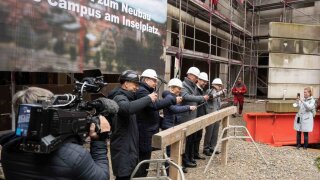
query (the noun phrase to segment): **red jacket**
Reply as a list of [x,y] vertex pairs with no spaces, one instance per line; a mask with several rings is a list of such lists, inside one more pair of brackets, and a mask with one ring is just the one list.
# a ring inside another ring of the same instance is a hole
[[246,85],[243,83],[242,83],[239,85],[236,84],[232,89],[232,94],[236,97],[244,97],[244,95],[247,91]]

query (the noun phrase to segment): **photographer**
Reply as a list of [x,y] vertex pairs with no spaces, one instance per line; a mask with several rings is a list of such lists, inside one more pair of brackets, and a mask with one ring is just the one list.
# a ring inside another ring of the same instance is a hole
[[[227,90],[223,88],[223,84],[221,79],[219,78],[215,78],[212,82],[212,89],[207,89],[207,94],[209,93],[210,98],[208,102],[207,110],[208,114],[219,110],[221,105],[221,101],[220,96],[221,96],[227,92]],[[206,156],[211,156],[217,143],[218,135],[219,131],[220,121],[218,121],[206,127],[203,152]],[[216,155],[217,154],[221,153],[218,151],[216,151]]]
[[[22,141],[22,137],[14,136],[14,135],[9,138],[0,138],[0,142],[3,147],[1,156],[4,173],[6,179],[55,179],[109,179],[109,165],[107,157],[107,147],[105,142],[106,138],[100,137],[98,135],[95,131],[95,125],[91,123],[89,134],[91,138],[90,149],[90,154],[80,143],[77,137],[73,137],[68,139],[56,150],[49,154],[40,154],[21,151],[18,147]],[[41,88],[33,87],[17,92],[13,98],[13,106],[16,112],[18,111],[19,104],[31,104],[36,103],[40,97],[52,98],[53,94],[49,91]],[[103,116],[99,116],[100,122],[101,132],[105,132],[110,131],[110,126],[107,120]]]
[[306,87],[305,89],[304,87],[304,98],[300,100],[300,93],[298,93],[296,101],[298,101],[292,105],[298,108],[298,112],[295,117],[294,124],[294,128],[297,132],[297,148],[298,150],[301,146],[301,132],[303,132],[304,136],[304,145],[303,149],[307,149],[308,145],[308,132],[312,132],[313,130],[314,118],[316,111],[315,99],[312,96],[312,92],[310,87]]
[[139,133],[138,126],[136,118],[136,113],[140,111],[146,107],[151,103],[155,102],[157,98],[157,93],[152,93],[139,99],[136,99],[135,94],[139,87],[140,79],[138,73],[134,71],[130,70],[125,70],[120,76],[120,82],[121,86],[116,88],[109,93],[108,97],[116,101],[119,106],[119,110],[117,116],[112,119],[112,125],[113,129],[111,139],[111,156],[113,172],[117,180],[122,179],[130,179],[130,177],[139,160]]

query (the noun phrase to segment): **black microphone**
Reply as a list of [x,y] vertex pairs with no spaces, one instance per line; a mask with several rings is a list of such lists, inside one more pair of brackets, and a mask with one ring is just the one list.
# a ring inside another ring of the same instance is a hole
[[119,108],[118,104],[114,101],[113,100],[102,97],[99,98],[91,102],[88,102],[87,105],[88,108],[92,108],[96,109],[96,110],[99,114],[106,115],[113,115],[118,113]]
[[157,79],[159,79],[162,83],[167,84],[167,81],[166,81],[160,77],[158,75]]

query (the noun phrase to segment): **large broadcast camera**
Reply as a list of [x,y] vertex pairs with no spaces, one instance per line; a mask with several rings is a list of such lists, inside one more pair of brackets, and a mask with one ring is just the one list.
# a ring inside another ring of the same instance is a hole
[[88,134],[90,124],[95,123],[96,127],[96,131],[99,135],[100,131],[99,120],[98,115],[111,116],[118,112],[118,105],[112,100],[102,97],[100,97],[95,100],[88,102],[83,100],[83,96],[84,92],[91,93],[97,93],[108,83],[104,83],[100,69],[84,71],[85,78],[80,82],[76,81],[73,94],[55,95],[53,98],[44,100],[37,104],[22,104],[19,106],[16,135],[22,137],[22,141],[20,145],[20,149],[27,152],[40,153],[50,153],[56,149],[66,140],[71,137],[77,137],[83,143]]

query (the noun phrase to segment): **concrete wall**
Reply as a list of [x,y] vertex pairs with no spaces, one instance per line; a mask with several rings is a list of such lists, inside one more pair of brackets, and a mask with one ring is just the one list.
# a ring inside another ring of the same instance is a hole
[[312,25],[293,24],[285,23],[270,23],[270,35],[278,38],[269,38],[269,67],[268,90],[268,98],[283,98],[284,96],[287,98],[295,98],[298,92],[302,93],[304,88],[308,86],[313,87],[314,93],[314,97],[319,97],[320,79],[320,57],[318,51],[320,37],[318,35],[320,31],[320,26]]

